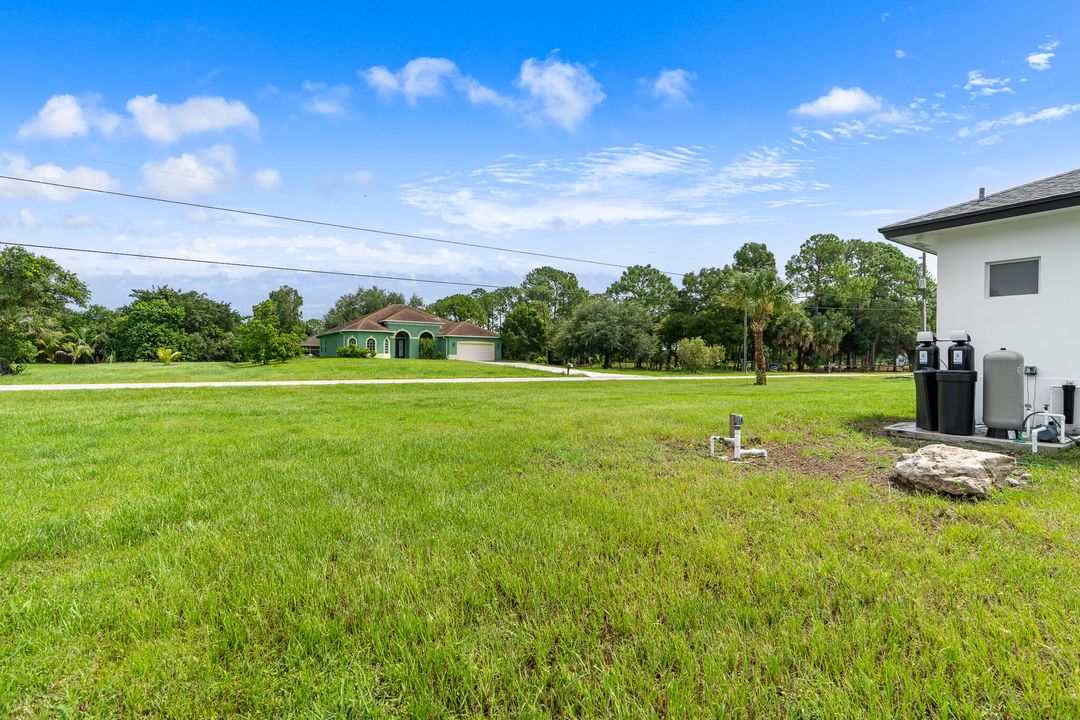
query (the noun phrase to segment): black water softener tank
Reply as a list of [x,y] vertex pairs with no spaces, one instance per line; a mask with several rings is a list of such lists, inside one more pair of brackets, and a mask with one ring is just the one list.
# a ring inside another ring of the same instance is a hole
[[955,331],[950,334],[950,338],[954,343],[948,347],[947,362],[947,370],[975,371],[974,347],[970,344],[970,336],[964,331]]
[[939,363],[939,350],[933,333],[924,331],[917,334],[918,345],[915,349],[915,365],[914,374],[916,401],[916,427],[932,431],[938,430],[937,390],[936,375]]
[[975,430],[975,388],[978,376],[974,368],[975,357],[969,334],[962,331],[954,331],[949,335],[954,344],[947,349],[947,369],[936,373],[937,386],[938,430],[943,433],[958,435],[973,435]]

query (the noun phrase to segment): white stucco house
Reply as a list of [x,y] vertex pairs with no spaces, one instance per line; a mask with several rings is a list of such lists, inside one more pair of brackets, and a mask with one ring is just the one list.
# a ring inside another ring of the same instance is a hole
[[936,333],[944,353],[950,331],[966,330],[972,337],[980,379],[976,392],[976,420],[982,421],[982,358],[986,352],[1006,348],[1023,354],[1025,365],[1035,366],[1038,374],[1025,378],[1025,401],[1040,410],[1046,402],[1060,412],[1062,382],[1080,382],[1080,309],[1076,301],[1080,292],[1080,169],[992,194],[981,193],[978,198],[883,227],[879,230],[887,239],[937,256],[938,284]]

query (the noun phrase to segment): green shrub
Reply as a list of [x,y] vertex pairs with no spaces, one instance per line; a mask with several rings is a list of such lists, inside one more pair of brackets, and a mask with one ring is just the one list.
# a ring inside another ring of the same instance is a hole
[[447,355],[443,352],[442,351],[438,351],[433,355],[433,359],[440,360],[445,360],[447,359]]
[[170,364],[180,359],[181,352],[172,350],[169,348],[161,347],[156,350],[157,359],[164,364]]
[[714,368],[717,364],[723,361],[725,354],[722,346],[708,346],[701,337],[697,337],[689,339],[683,339],[678,346],[678,359],[680,367],[688,371],[695,372]]
[[433,359],[436,351],[437,342],[434,338],[422,337],[419,341],[419,357],[422,359]]
[[349,358],[372,358],[375,356],[375,352],[365,347],[361,347],[356,345],[347,345],[335,351],[338,357]]

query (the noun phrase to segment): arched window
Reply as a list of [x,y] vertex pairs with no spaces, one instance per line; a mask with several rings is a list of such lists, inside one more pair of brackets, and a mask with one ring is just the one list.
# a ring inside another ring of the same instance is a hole
[[369,337],[366,342],[366,348],[374,354],[376,350],[376,339]]
[[386,338],[383,345],[384,349],[383,348],[383,353],[387,355],[390,353],[390,339]]
[[357,344],[356,338],[352,337],[351,336],[348,340],[348,345],[351,346],[356,346]]

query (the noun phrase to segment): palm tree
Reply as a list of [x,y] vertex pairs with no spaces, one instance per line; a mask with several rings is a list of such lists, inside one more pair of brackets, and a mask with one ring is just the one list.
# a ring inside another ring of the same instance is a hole
[[71,364],[77,364],[84,358],[89,359],[90,363],[95,361],[95,351],[90,342],[88,342],[83,332],[79,331],[73,331],[69,336],[69,340],[61,345],[61,349],[69,355]]
[[169,348],[158,348],[156,353],[158,360],[164,364],[170,364],[175,361],[178,361],[181,355],[181,351],[173,351]]
[[755,384],[766,385],[766,373],[763,336],[766,323],[772,315],[788,307],[790,303],[790,284],[780,279],[776,273],[766,270],[748,271],[733,274],[722,301],[730,307],[746,312],[754,338],[756,375]]

